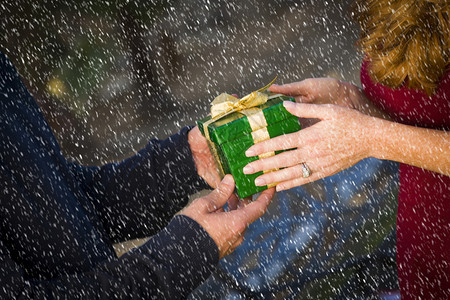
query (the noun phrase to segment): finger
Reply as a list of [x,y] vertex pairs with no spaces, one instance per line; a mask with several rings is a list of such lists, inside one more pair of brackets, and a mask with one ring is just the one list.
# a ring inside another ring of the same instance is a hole
[[331,176],[345,169],[345,167],[336,167],[335,165],[331,165],[329,166],[317,171],[312,171],[312,173],[310,177],[305,178],[301,177],[290,180],[277,184],[276,189],[278,191],[286,190],[291,188],[309,183],[327,177]]
[[298,147],[299,141],[297,132],[293,133],[285,134],[256,144],[250,147],[245,153],[246,156],[249,157],[260,155],[260,154],[274,151],[290,149]]
[[[286,150],[298,148],[297,150],[303,150],[297,147],[304,145],[308,145],[322,139],[320,135],[324,134],[317,130],[312,126],[293,133],[281,135],[262,142],[256,144],[247,149],[245,153],[247,157],[255,156],[270,152],[282,150]],[[291,152],[286,152],[286,154],[280,153],[284,155],[295,154]]]
[[217,188],[219,185],[221,181],[219,174],[219,173],[218,169],[214,162],[211,163],[214,163],[211,167],[215,171],[209,173],[211,179],[211,183],[208,184],[213,188]]
[[250,203],[236,212],[239,219],[246,224],[245,228],[250,224],[263,215],[267,209],[267,208],[271,201],[275,192],[275,188],[272,188],[265,190],[260,194],[256,200]]
[[313,173],[310,177],[306,178],[301,177],[290,180],[277,184],[276,189],[277,193],[278,192],[299,186],[316,181],[325,177],[326,176],[322,173],[316,172],[318,173]]
[[267,173],[260,176],[255,179],[255,185],[258,186],[264,186],[269,184],[282,182],[292,180],[298,178],[303,178],[303,168],[302,164],[296,164],[294,166],[280,170]]
[[335,106],[330,104],[319,104],[299,103],[295,103],[291,101],[283,101],[283,105],[287,111],[294,115],[298,117],[304,118],[323,119],[328,119],[334,116],[335,112]]
[[281,85],[272,84],[269,88],[270,91],[275,93],[279,93],[292,96],[297,96],[306,94],[308,86],[306,81],[299,81],[301,82],[297,82]]
[[301,148],[296,150],[288,151],[270,157],[257,160],[250,163],[246,165],[243,169],[243,174],[252,174],[260,171],[278,169],[293,166],[301,162],[301,158],[306,156],[302,154]]
[[235,187],[234,178],[230,175],[228,173],[220,183],[219,186],[208,195],[204,197],[208,202],[207,209],[210,213],[215,210],[224,206],[227,201],[233,193]]

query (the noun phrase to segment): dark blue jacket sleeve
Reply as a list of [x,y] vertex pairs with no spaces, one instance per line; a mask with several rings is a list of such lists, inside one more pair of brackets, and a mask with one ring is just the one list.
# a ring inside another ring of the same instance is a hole
[[209,276],[218,261],[218,251],[214,242],[202,227],[193,220],[185,216],[176,216],[166,228],[151,238],[148,242],[116,259],[112,259],[101,264],[89,272],[63,276],[49,280],[27,279],[21,267],[11,257],[6,247],[0,242],[0,281],[2,285],[0,292],[0,299],[184,299],[197,286]]
[[[164,141],[153,140],[139,153],[121,162],[98,167],[84,167],[67,162],[34,100],[25,88],[11,62],[0,53],[0,180],[2,184],[0,191],[0,299],[144,299],[161,298],[176,299],[184,297],[203,280],[207,277],[218,260],[217,246],[204,229],[194,221],[184,216],[176,216],[165,229],[158,231],[170,220],[172,215],[187,202],[187,196],[205,183],[197,176],[187,140],[188,128]],[[115,256],[105,229],[114,240],[153,235],[147,243],[119,258]]]
[[71,168],[80,185],[96,208],[101,220],[111,239],[115,242],[152,235],[168,224],[169,219],[186,204],[190,195],[202,189],[209,188],[206,183],[197,173],[190,149],[187,136],[190,128],[186,127],[176,134],[164,140],[153,139],[141,150],[137,154],[118,163],[112,163],[99,167],[83,167],[71,162]]

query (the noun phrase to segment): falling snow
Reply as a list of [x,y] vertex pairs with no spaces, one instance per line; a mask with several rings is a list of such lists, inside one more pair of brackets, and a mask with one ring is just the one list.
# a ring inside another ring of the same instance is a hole
[[[107,1],[5,1],[0,2],[1,27],[0,48],[14,64],[46,118],[65,157],[72,162],[70,173],[88,182],[93,181],[104,172],[118,173],[149,172],[150,165],[124,171],[122,165],[111,163],[106,170],[77,168],[78,164],[98,166],[124,159],[140,150],[153,138],[164,139],[208,114],[210,100],[223,92],[242,95],[264,85],[276,76],[279,84],[297,81],[309,77],[332,77],[359,85],[362,55],[354,45],[359,35],[358,27],[349,18],[349,1],[238,0],[134,1],[121,0]],[[221,260],[210,276],[190,294],[189,299],[365,299],[385,291],[398,289],[395,241],[395,231],[398,185],[398,163],[369,158],[336,175],[277,194],[266,214],[247,229],[244,242],[232,254]],[[149,187],[135,182],[116,186],[113,178],[91,188],[75,186],[62,187],[54,183],[66,173],[55,165],[55,171],[43,180],[37,174],[47,166],[31,161],[30,171],[9,174],[11,181],[2,188],[2,197],[19,195],[12,178],[20,176],[20,182],[33,187],[33,198],[39,201],[20,208],[24,201],[0,210],[17,212],[18,231],[30,223],[31,216],[19,215],[23,211],[33,211],[43,222],[40,228],[28,228],[33,236],[1,236],[13,240],[33,240],[42,234],[48,245],[29,246],[26,252],[12,251],[12,255],[30,266],[26,277],[38,281],[54,280],[54,285],[64,290],[56,275],[69,276],[69,270],[81,270],[86,264],[64,266],[64,257],[54,257],[54,253],[75,255],[76,251],[56,249],[51,242],[56,240],[65,245],[72,244],[81,253],[90,247],[89,265],[101,269],[110,266],[99,259],[106,252],[114,257],[113,249],[95,241],[101,236],[110,236],[119,255],[147,240],[134,240],[133,226],[142,221],[148,234],[155,234],[171,216],[164,212],[165,204],[148,214],[120,215],[108,225],[100,224],[102,216],[116,216],[115,210],[132,211],[126,204],[103,208],[99,213],[93,210],[105,204],[95,199],[91,205],[53,207],[59,214],[51,215],[38,206],[52,202],[45,193],[50,189],[58,197],[79,199],[81,195],[67,191],[83,189],[90,198],[94,195],[111,202],[122,192],[137,198],[147,194]],[[7,161],[25,167],[30,148],[19,148],[5,139],[0,165]],[[32,142],[48,148],[50,153],[37,153],[43,161],[59,154],[54,143],[36,135]],[[28,261],[27,254],[38,252],[59,268],[54,269],[39,262]],[[127,268],[139,269],[141,262],[130,254],[128,267],[114,269],[116,273],[135,274]],[[16,134],[33,135],[33,129],[45,131],[46,124],[37,122]],[[78,220],[87,216],[96,220],[96,226],[79,228]],[[130,277],[126,283],[138,290],[147,283]],[[69,230],[68,235],[50,236],[61,228]],[[83,231],[90,240],[78,239],[78,230]],[[132,227],[124,237],[119,231],[126,226]],[[155,224],[144,221],[149,215],[155,217]],[[165,251],[176,251],[179,246],[175,243]],[[93,274],[85,284],[92,284],[97,279]],[[186,167],[180,159],[174,168]],[[166,178],[167,173],[148,176]],[[97,232],[103,225],[109,232]],[[7,153],[14,153],[14,157],[6,157]],[[134,156],[135,160],[148,158]]]
[[357,37],[357,31],[347,18],[348,1],[339,4],[316,1],[301,2],[285,0],[269,1],[263,5],[255,1],[215,1],[194,0],[190,1],[107,1],[72,3],[68,1],[56,1],[40,3],[23,1],[22,5],[13,1],[1,2],[0,11],[11,17],[2,19],[2,26],[8,28],[1,35],[1,45],[18,68],[27,85],[43,109],[66,155],[84,163],[102,163],[127,156],[143,145],[149,136],[166,137],[180,127],[174,121],[180,122],[180,126],[193,123],[199,116],[206,114],[210,100],[222,92],[242,94],[259,87],[278,75],[278,83],[294,81],[304,77],[333,76],[355,82],[359,81],[357,70],[361,59],[353,44]]

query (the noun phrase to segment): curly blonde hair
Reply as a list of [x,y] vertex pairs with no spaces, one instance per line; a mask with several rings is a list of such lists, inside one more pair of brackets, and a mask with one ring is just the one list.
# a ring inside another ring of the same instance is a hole
[[449,0],[357,0],[352,9],[353,16],[361,26],[361,36],[357,44],[370,60],[369,72],[373,80],[394,89],[406,84],[409,88],[423,90],[429,95],[433,94],[440,80],[450,66],[450,7]]

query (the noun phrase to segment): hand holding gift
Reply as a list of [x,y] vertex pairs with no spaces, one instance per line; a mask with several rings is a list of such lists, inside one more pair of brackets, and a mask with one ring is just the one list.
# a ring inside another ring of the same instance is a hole
[[300,132],[283,136],[263,142],[248,149],[247,153],[249,157],[268,151],[297,148],[288,155],[283,154],[248,164],[244,170],[246,174],[252,174],[257,171],[276,168],[282,170],[256,178],[256,185],[263,185],[278,181],[277,190],[280,191],[317,180],[334,174],[355,164],[360,160],[369,156],[368,142],[363,142],[366,137],[372,138],[371,128],[374,120],[371,116],[388,119],[388,116],[380,112],[365,96],[358,87],[332,78],[312,78],[301,81],[282,85],[274,85],[269,88],[272,92],[282,93],[294,97],[298,103],[286,107],[289,112],[304,120],[321,120],[313,126],[305,128]]
[[283,95],[266,92],[269,85],[240,99],[229,94],[221,94],[212,102],[211,115],[196,122],[198,127],[207,140],[212,153],[222,175],[231,174],[235,178],[238,195],[242,198],[247,197],[275,185],[256,186],[254,182],[256,177],[272,170],[266,170],[250,175],[244,174],[243,167],[250,162],[263,158],[272,156],[280,152],[262,153],[255,157],[247,157],[244,152],[252,145],[277,136],[298,131],[300,127],[298,118],[289,113],[282,105],[283,101],[294,101],[294,99]]
[[298,132],[277,137],[257,144],[249,148],[246,153],[250,158],[269,151],[277,151],[296,148],[288,153],[282,153],[272,157],[252,162],[245,166],[244,173],[248,174],[276,168],[278,171],[258,176],[255,180],[256,185],[265,185],[277,182],[277,192],[330,176],[355,164],[359,161],[369,156],[370,150],[370,143],[362,141],[364,137],[369,137],[375,119],[356,110],[336,105],[326,104],[321,105],[289,102],[284,102],[284,106],[289,112],[298,117],[320,119],[321,121]]
[[263,215],[271,201],[274,194],[274,188],[262,192],[256,200],[250,203],[243,203],[231,211],[225,211],[223,207],[225,203],[235,197],[233,193],[234,189],[234,181],[231,175],[226,175],[216,189],[209,194],[195,200],[186,208],[180,213],[197,221],[208,233],[217,245],[219,252],[219,259],[233,252],[235,248],[241,244],[243,240],[246,228],[257,219]]

